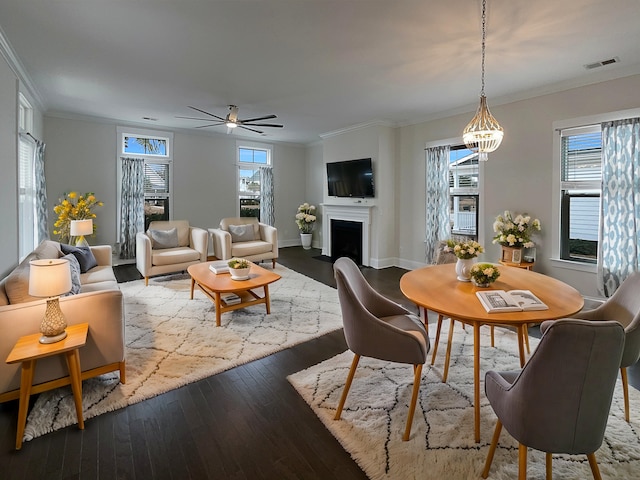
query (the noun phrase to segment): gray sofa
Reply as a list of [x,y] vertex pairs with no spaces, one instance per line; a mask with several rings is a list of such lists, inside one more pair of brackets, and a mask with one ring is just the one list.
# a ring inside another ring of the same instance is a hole
[[[60,306],[68,324],[89,323],[89,332],[85,346],[80,349],[80,358],[83,380],[91,377],[118,370],[121,382],[125,383],[125,325],[123,296],[118,286],[112,267],[111,246],[92,246],[91,250],[98,264],[80,275],[81,288],[78,294],[60,297]],[[29,270],[29,261],[33,259],[56,258],[63,256],[59,242],[45,240],[0,282],[0,357],[0,402],[17,399],[19,395],[21,364],[6,364],[4,361],[19,337],[39,332],[47,301],[28,296]],[[32,393],[37,393],[52,388],[69,384],[68,371],[63,355],[38,359],[35,371]]]

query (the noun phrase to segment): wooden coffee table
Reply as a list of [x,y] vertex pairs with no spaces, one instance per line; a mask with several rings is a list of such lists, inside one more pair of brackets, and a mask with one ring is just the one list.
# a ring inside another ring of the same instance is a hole
[[[267,314],[270,313],[269,285],[282,277],[273,271],[267,270],[255,264],[250,262],[249,280],[233,280],[229,273],[215,274],[209,269],[209,265],[214,262],[204,262],[188,266],[187,270],[191,277],[191,286],[190,299],[193,299],[195,284],[199,287],[202,292],[214,302],[216,314],[216,326],[221,326],[221,313],[259,304],[265,304]],[[241,299],[239,304],[225,305],[220,296],[225,293],[236,293]],[[255,291],[263,288],[263,296]]]

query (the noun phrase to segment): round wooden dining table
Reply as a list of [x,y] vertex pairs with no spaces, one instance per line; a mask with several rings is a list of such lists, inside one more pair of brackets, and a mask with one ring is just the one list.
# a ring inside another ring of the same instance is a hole
[[[526,325],[570,316],[581,310],[584,304],[583,297],[576,289],[554,278],[525,269],[510,267],[500,267],[500,278],[488,288],[477,287],[470,282],[457,281],[454,264],[444,264],[424,267],[408,272],[401,277],[400,288],[403,294],[418,306],[469,325],[473,327],[474,349],[474,429],[476,444],[480,440],[480,327],[484,325],[504,325],[516,328],[521,366],[523,366],[525,357],[523,340]],[[503,290],[508,291],[517,289],[530,291],[547,305],[549,309],[521,312],[488,313],[484,308],[475,294],[479,290]]]

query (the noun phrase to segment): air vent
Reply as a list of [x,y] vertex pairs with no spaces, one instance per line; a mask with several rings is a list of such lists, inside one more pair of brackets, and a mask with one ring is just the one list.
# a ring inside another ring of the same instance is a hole
[[618,57],[614,57],[609,59],[589,64],[584,65],[584,68],[588,70],[598,68],[612,64],[617,63],[621,62],[620,61]]

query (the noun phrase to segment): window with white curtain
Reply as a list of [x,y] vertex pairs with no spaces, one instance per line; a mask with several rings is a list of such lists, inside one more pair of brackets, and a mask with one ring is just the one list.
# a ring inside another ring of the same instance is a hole
[[244,217],[256,217],[260,220],[260,204],[261,192],[260,167],[270,167],[272,163],[272,149],[270,145],[239,143],[237,150],[238,180],[238,200],[239,216]]
[[26,134],[33,129],[33,109],[24,96],[19,93],[18,126],[18,214],[19,257],[21,261],[29,253],[35,249],[37,241],[35,175],[34,159],[35,149],[35,142]]
[[464,146],[450,146],[449,157],[449,185],[450,195],[449,199],[450,211],[451,233],[457,237],[467,237],[474,240],[478,238],[479,185],[479,175],[478,154],[473,152]]
[[145,225],[145,231],[150,222],[156,220],[170,220],[172,208],[173,142],[173,133],[167,132],[126,127],[118,127],[118,133],[119,157],[129,157],[142,158],[144,162],[144,171],[145,175],[144,188],[145,203],[144,207]]
[[596,263],[597,259],[602,169],[602,142],[600,125],[561,129],[561,138],[561,213],[560,258],[583,263]]

